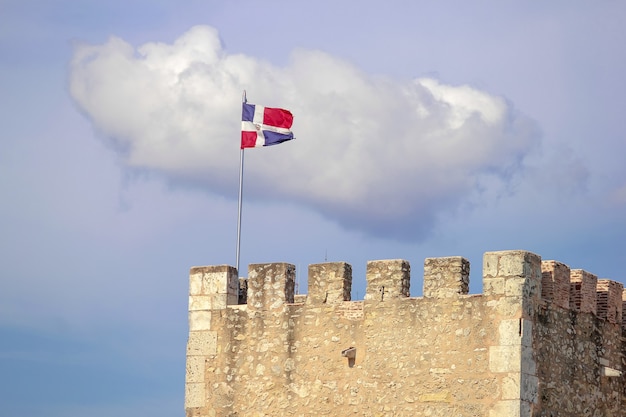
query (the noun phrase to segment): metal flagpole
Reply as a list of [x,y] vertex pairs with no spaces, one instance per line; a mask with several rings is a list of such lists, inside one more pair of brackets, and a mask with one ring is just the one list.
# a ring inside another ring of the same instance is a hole
[[243,178],[244,149],[242,148],[240,151],[240,162],[239,185],[238,213],[237,234],[237,240],[236,261],[236,265],[238,276],[239,276],[240,247],[241,226],[242,208],[242,200]]
[[[240,244],[241,228],[242,206],[243,175],[244,155],[244,148],[242,147],[240,151],[240,161],[239,184],[238,211],[237,234],[236,262],[236,267],[238,276],[240,276],[239,272],[240,258]],[[242,103],[247,103],[246,91],[244,89],[242,99]]]

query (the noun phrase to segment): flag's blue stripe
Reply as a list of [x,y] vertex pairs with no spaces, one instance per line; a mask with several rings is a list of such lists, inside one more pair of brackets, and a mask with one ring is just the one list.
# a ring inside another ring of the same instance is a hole
[[254,115],[255,111],[255,105],[251,104],[243,103],[242,114],[242,121],[246,121],[253,122]]
[[294,138],[293,133],[283,134],[271,131],[263,130],[263,132],[265,139],[265,145],[263,146],[268,146],[278,144],[290,140]]

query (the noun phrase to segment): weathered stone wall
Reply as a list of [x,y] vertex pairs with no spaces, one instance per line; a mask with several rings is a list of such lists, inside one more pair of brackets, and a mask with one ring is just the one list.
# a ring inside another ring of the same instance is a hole
[[[539,415],[548,417],[565,416],[625,416],[626,412],[623,408],[624,392],[626,380],[622,374],[624,349],[621,323],[623,286],[619,283],[607,280],[597,280],[597,276],[581,270],[571,270],[572,279],[569,292],[547,294],[537,311],[534,344],[538,366],[538,376],[542,385],[538,405]],[[544,287],[547,280],[554,280],[555,276],[560,275],[560,280],[570,283],[568,266],[551,261],[543,261]],[[547,275],[546,271],[553,272],[552,276]]]
[[[364,301],[350,301],[351,267],[345,263],[328,263],[309,266],[309,295],[293,297],[295,266],[288,264],[258,264],[249,266],[246,297],[239,293],[235,268],[225,266],[192,268],[190,276],[190,335],[188,340],[185,408],[188,417],[223,416],[311,416],[315,415],[402,416],[620,416],[624,390],[621,328],[622,288],[613,281],[602,284],[592,296],[606,305],[604,318],[597,311],[581,312],[578,307],[592,305],[588,295],[580,295],[591,274],[578,272],[570,283],[569,267],[552,261],[542,263],[540,257],[526,251],[486,252],[483,264],[483,294],[469,295],[469,262],[460,257],[426,259],[424,266],[424,297],[409,298],[410,266],[405,260],[369,261],[367,267],[367,289]],[[244,298],[248,304],[235,304]]]

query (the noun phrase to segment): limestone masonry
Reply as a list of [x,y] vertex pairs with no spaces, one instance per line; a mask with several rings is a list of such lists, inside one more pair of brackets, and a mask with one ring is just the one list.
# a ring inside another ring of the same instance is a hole
[[187,417],[228,416],[353,416],[558,417],[565,416],[626,417],[623,323],[622,317],[624,294],[623,285],[554,261],[542,261],[538,255],[524,251],[487,252],[483,259],[483,294],[469,295],[469,262],[462,257],[430,258],[424,262],[423,297],[410,297],[410,264],[404,260],[382,260],[367,262],[365,299],[350,302],[352,268],[344,262],[309,265],[308,295],[294,295],[295,266],[286,263],[250,264],[247,279],[240,279],[234,266],[193,267],[190,272],[189,333],[187,352],[185,407]]

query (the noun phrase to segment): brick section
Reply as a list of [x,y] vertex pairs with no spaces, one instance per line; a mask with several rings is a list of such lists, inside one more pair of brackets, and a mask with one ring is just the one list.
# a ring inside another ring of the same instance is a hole
[[577,312],[591,313],[596,314],[597,310],[597,295],[596,297],[597,276],[581,269],[572,269],[570,272],[570,309]]
[[408,261],[404,260],[379,260],[377,261],[368,261],[367,265],[366,276],[367,285],[366,289],[365,300],[380,301],[410,296],[410,265]]
[[283,305],[294,302],[295,276],[295,265],[284,263],[270,263],[268,264],[253,264],[249,265],[248,280],[248,291],[247,304],[249,309],[254,310],[271,310],[282,309]]
[[621,325],[622,321],[622,302],[623,284],[618,282],[606,279],[601,279],[597,281],[597,316],[606,320],[611,323]]
[[424,264],[424,272],[423,295],[427,298],[448,298],[455,297],[461,294],[467,294],[469,291],[469,282],[470,264],[468,260],[462,257],[443,257],[441,258],[426,258]]
[[351,265],[344,262],[335,262],[333,263],[325,263],[309,265],[308,274],[308,293],[307,302],[315,304],[331,304],[340,303],[344,301],[350,301],[351,297],[352,269]]
[[337,311],[342,318],[352,320],[359,320],[363,318],[363,311],[364,301],[345,301],[338,305]]
[[546,261],[542,261],[542,289],[541,294],[543,299],[550,301],[555,305],[566,309],[570,309],[570,267],[564,264],[553,260]]

